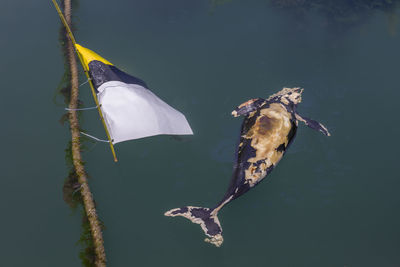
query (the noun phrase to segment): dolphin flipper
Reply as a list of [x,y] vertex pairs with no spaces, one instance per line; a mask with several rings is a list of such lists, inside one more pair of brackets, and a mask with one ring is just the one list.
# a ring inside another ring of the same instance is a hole
[[237,117],[243,115],[247,115],[252,112],[258,109],[264,102],[265,104],[265,100],[261,98],[254,98],[256,99],[251,99],[245,102],[240,105],[234,110],[233,110],[231,114],[235,117]]
[[327,128],[322,124],[314,120],[310,119],[309,118],[300,116],[297,112],[295,115],[295,116],[298,121],[302,121],[303,122],[309,127],[315,130],[322,132],[324,135],[329,136],[330,136],[330,134]]

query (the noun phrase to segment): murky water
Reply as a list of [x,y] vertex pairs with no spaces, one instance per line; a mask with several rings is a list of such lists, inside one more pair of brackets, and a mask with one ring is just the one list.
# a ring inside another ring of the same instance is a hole
[[[161,136],[126,142],[116,145],[119,164],[114,164],[108,145],[88,143],[84,157],[99,215],[106,227],[104,237],[109,266],[400,266],[400,235],[398,154],[400,129],[397,109],[399,94],[400,37],[397,20],[400,10],[341,3],[332,6],[277,7],[277,1],[246,1],[234,0],[214,5],[212,1],[99,1],[95,3],[82,1],[74,12],[78,42],[96,51],[124,70],[145,80],[155,93],[185,114],[196,134],[191,137],[174,138]],[[0,11],[2,95],[1,100],[3,149],[1,156],[3,174],[1,180],[1,266],[80,266],[78,239],[82,231],[80,210],[73,211],[63,200],[62,187],[68,173],[64,150],[70,138],[68,126],[58,122],[63,113],[63,98],[55,92],[65,70],[58,41],[59,19],[50,1],[26,2],[5,1]],[[305,127],[300,127],[297,137],[287,154],[268,179],[220,212],[225,241],[219,250],[203,242],[204,236],[200,228],[183,219],[163,217],[164,210],[185,205],[212,206],[221,198],[229,182],[241,118],[231,118],[230,112],[239,104],[253,97],[266,97],[284,86],[300,86],[305,88],[299,113],[325,123],[333,135],[328,138]],[[82,116],[82,126],[86,132],[104,138],[104,132],[96,111],[86,111]],[[85,106],[93,106],[89,86],[82,86],[80,95]]]

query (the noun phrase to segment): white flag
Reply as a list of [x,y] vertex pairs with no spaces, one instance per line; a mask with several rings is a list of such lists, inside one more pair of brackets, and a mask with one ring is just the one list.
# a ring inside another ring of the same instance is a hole
[[89,70],[89,73],[96,91],[102,113],[113,144],[128,140],[163,134],[174,135],[191,135],[193,133],[184,115],[167,104],[148,89],[145,82],[122,71],[103,58],[92,51],[77,44],[76,47],[79,53],[82,57]]

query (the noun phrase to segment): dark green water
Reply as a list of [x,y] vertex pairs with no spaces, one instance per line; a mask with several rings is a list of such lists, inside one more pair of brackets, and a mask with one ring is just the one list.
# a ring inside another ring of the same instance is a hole
[[[192,137],[175,138],[160,136],[117,144],[118,164],[114,164],[108,145],[89,145],[84,157],[99,215],[105,225],[104,238],[109,266],[382,266],[400,266],[400,235],[398,154],[400,129],[398,112],[399,86],[400,38],[396,16],[398,9],[385,12],[377,9],[336,17],[317,8],[299,11],[272,7],[266,0],[252,1],[234,0],[212,9],[211,1],[110,1],[101,0],[93,2],[81,1],[78,9],[74,10],[78,42],[94,50],[124,70],[145,80],[154,92],[186,115],[195,133]],[[81,232],[81,213],[71,210],[63,200],[62,187],[68,173],[64,150],[70,138],[68,127],[57,123],[63,113],[63,98],[55,93],[64,71],[58,36],[60,23],[51,1],[2,2],[0,11],[2,95],[1,99],[2,129],[1,177],[0,266],[80,266],[79,253],[81,246],[76,244]],[[219,249],[206,244],[200,227],[180,218],[163,217],[166,210],[184,205],[212,206],[223,196],[229,181],[241,119],[231,117],[230,112],[239,104],[253,97],[266,97],[284,86],[300,86],[305,88],[299,112],[324,123],[332,133],[330,139],[305,127],[300,127],[297,137],[285,157],[267,180],[222,210],[219,216],[223,227],[225,242]],[[82,127],[91,134],[104,138],[104,133],[96,111],[86,111],[82,117]],[[86,106],[93,106],[88,86],[81,87],[81,98]]]

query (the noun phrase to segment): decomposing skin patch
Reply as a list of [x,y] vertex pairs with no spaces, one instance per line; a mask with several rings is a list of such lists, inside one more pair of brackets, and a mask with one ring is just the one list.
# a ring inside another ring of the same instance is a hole
[[286,150],[286,146],[285,143],[283,143],[277,147],[276,150],[279,152],[284,152]]
[[236,154],[236,160],[234,165],[234,169],[231,181],[227,191],[222,199],[213,209],[189,206],[171,210],[165,213],[165,216],[182,216],[201,226],[207,237],[205,241],[218,247],[223,243],[222,229],[217,215],[221,208],[233,200],[237,198],[262,181],[275,167],[279,162],[295,137],[299,120],[311,128],[319,131],[328,136],[330,135],[326,127],[320,123],[310,119],[300,116],[296,111],[297,106],[302,100],[301,96],[303,91],[303,88],[284,88],[280,91],[272,95],[267,99],[256,98],[245,102],[237,107],[231,114],[236,117],[241,116],[245,116],[242,124],[239,143]]
[[[292,120],[292,114],[288,112],[284,105],[277,103],[271,103],[268,107],[261,110],[260,114],[254,124],[246,134],[241,137],[250,140],[249,146],[255,150],[255,155],[246,159],[248,167],[245,171],[245,182],[249,183],[250,187],[254,186],[262,180],[267,174],[268,167],[275,165],[279,162],[283,155],[283,151],[276,150],[283,143],[286,147],[289,142],[288,135],[292,127],[291,118]],[[256,163],[261,161],[265,162],[258,168]]]

